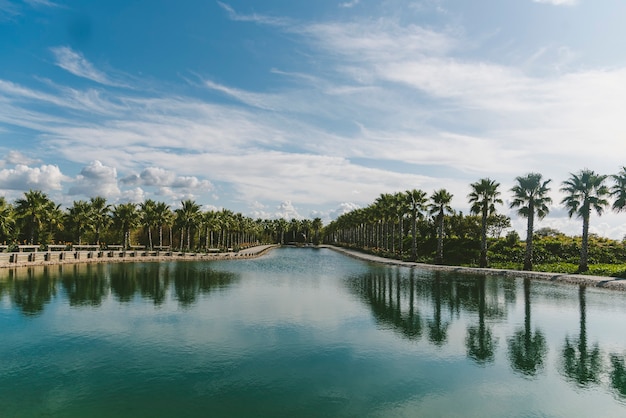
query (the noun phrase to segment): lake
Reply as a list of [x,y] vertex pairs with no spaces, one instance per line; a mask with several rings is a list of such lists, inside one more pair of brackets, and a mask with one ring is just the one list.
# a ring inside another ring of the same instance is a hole
[[522,279],[474,276],[371,264],[325,249],[281,247],[258,259],[229,261],[96,264],[69,265],[0,271],[0,416],[5,417],[151,417],[168,416],[403,417],[530,417],[624,417],[626,411],[626,293]]

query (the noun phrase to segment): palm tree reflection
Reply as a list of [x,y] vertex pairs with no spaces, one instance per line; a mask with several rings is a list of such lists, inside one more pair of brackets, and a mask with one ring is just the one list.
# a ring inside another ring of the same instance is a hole
[[562,354],[563,368],[563,372],[566,378],[576,383],[582,387],[599,383],[599,377],[602,370],[602,363],[600,350],[597,343],[592,347],[587,347],[586,316],[586,312],[585,287],[580,285],[579,290],[580,316],[580,332],[578,340],[570,340],[570,336],[566,336]]
[[485,323],[486,310],[485,293],[485,285],[486,280],[484,276],[480,276],[476,280],[478,295],[478,326],[472,326],[468,327],[466,341],[467,355],[479,364],[483,365],[494,361],[495,352],[497,345],[497,340],[493,337],[491,329]]
[[539,370],[543,368],[545,358],[548,350],[546,339],[542,332],[538,329],[533,333],[531,327],[530,279],[526,278],[524,282],[525,317],[524,328],[517,330],[513,336],[508,339],[509,357],[513,369],[527,376],[535,376]]

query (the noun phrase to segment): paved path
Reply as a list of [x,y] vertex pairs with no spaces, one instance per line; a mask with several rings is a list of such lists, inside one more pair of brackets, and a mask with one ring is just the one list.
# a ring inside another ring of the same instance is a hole
[[[66,264],[132,262],[172,261],[225,260],[233,260],[259,257],[278,245],[259,245],[236,252],[212,253],[185,253],[173,251],[167,254],[150,255],[146,254],[142,251],[113,251],[114,257],[104,256],[111,251],[103,251],[101,257],[96,256],[97,252],[79,251],[76,257],[76,251],[68,251],[64,252],[64,257],[60,257],[61,252],[52,252],[54,260],[45,260],[46,251],[41,251],[34,253],[4,253],[0,254],[0,268],[11,268]],[[11,261],[11,254],[18,254],[17,261]],[[32,259],[29,258],[29,254],[34,255]]]
[[598,276],[565,274],[544,272],[509,270],[501,269],[448,266],[409,262],[381,257],[346,248],[326,245],[324,247],[340,252],[349,256],[371,262],[437,271],[457,272],[468,274],[479,274],[537,279],[542,280],[604,288],[617,290],[626,291],[626,279],[622,278]]

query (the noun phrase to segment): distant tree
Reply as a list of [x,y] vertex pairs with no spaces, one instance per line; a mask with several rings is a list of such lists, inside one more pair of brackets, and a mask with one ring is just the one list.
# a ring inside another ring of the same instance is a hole
[[488,216],[487,221],[487,229],[488,235],[495,239],[499,239],[503,231],[511,227],[511,218],[503,214],[496,214]]
[[582,242],[580,260],[578,272],[586,272],[588,269],[588,250],[589,228],[590,217],[592,210],[601,215],[604,209],[610,204],[606,198],[609,194],[609,189],[604,183],[607,176],[598,174],[591,170],[585,169],[576,174],[572,173],[570,178],[562,183],[562,187],[560,190],[566,194],[561,203],[566,206],[570,218],[574,215],[583,220]]
[[614,183],[611,189],[611,194],[615,199],[612,207],[614,211],[618,212],[626,210],[626,166],[624,166],[618,174],[612,176]]
[[440,189],[432,194],[430,199],[432,203],[429,205],[430,213],[436,216],[437,228],[437,255],[435,260],[436,264],[443,264],[443,248],[444,226],[445,213],[452,213],[453,211],[450,205],[453,195],[444,189]]
[[137,210],[137,205],[134,203],[123,203],[115,206],[113,210],[113,221],[116,226],[123,235],[123,244],[124,248],[128,248],[130,245],[130,234],[132,229],[138,226],[140,218],[140,214]]
[[152,228],[157,225],[157,218],[156,207],[157,205],[155,201],[151,199],[148,199],[139,205],[140,213],[140,221],[142,226],[147,230],[148,234],[149,248],[153,249]]
[[424,191],[418,189],[414,189],[405,192],[405,198],[411,219],[411,233],[412,237],[411,244],[411,260],[416,261],[417,257],[417,220],[423,217],[423,212],[426,208],[427,197]]
[[502,200],[498,197],[500,194],[498,188],[500,184],[488,178],[484,178],[475,183],[471,183],[472,191],[468,196],[471,205],[471,212],[481,216],[481,245],[479,267],[488,267],[487,252],[487,221],[489,216],[495,213],[495,204],[502,204]]
[[45,231],[46,220],[50,211],[54,209],[55,205],[46,194],[40,191],[30,190],[24,193],[24,197],[16,200],[14,207],[16,217],[21,222],[28,232],[27,234],[29,243],[32,245],[44,229]]
[[551,180],[547,180],[543,181],[542,175],[538,173],[530,173],[525,176],[516,178],[516,184],[511,190],[514,194],[513,200],[510,205],[510,208],[518,208],[517,213],[521,216],[527,218],[527,228],[526,247],[523,270],[532,270],[533,266],[532,260],[533,254],[534,221],[535,216],[539,219],[543,219],[549,212],[549,205],[553,200],[546,194],[551,190],[548,186]]
[[7,203],[4,197],[0,197],[0,237],[5,241],[11,237],[15,231],[15,218],[13,212],[13,207]]
[[82,237],[85,232],[93,228],[93,220],[91,208],[89,203],[80,199],[79,201],[74,201],[72,206],[68,208],[66,218],[67,218],[67,222],[70,227],[75,233],[76,243],[81,246],[82,242]]
[[181,208],[175,210],[178,222],[181,229],[181,251],[184,247],[184,233],[186,230],[187,240],[187,248],[191,250],[192,249],[191,236],[191,229],[197,226],[200,219],[201,209],[199,205],[193,200],[188,199],[181,202]]
[[97,245],[100,245],[101,235],[110,225],[112,221],[111,214],[111,205],[107,204],[105,197],[92,197],[89,202],[90,204],[90,209],[95,232],[95,241]]

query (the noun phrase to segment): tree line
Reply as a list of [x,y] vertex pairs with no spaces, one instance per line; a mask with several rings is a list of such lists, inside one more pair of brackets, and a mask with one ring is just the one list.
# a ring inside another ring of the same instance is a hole
[[41,191],[30,190],[12,204],[0,196],[0,242],[16,245],[22,243],[45,245],[57,243],[67,244],[72,243],[80,245],[85,242],[101,245],[110,244],[120,244],[127,248],[132,245],[144,245],[149,248],[169,246],[174,249],[193,251],[207,250],[211,248],[223,249],[244,247],[259,243],[318,242],[323,225],[321,218],[299,220],[273,219],[254,219],[226,209],[205,211],[193,200],[182,200],[179,208],[173,209],[167,204],[149,199],[140,204],[132,203],[109,204],[104,197],[94,197],[87,200],[74,201],[71,207],[64,210]]
[[[440,264],[464,264],[476,262],[479,267],[488,267],[488,235],[498,237],[502,230],[510,227],[510,218],[497,213],[496,205],[502,204],[500,183],[490,178],[484,178],[470,185],[471,191],[467,197],[470,208],[470,217],[454,211],[451,206],[453,195],[445,189],[436,190],[429,197],[425,191],[415,189],[391,194],[383,193],[369,206],[351,211],[339,217],[324,229],[327,242],[348,245],[391,256]],[[582,220],[582,234],[579,253],[578,272],[589,271],[589,225],[592,212],[601,215],[609,207],[618,212],[626,209],[626,165],[616,175],[603,175],[587,169],[571,174],[569,178],[561,183],[560,191],[566,195],[560,203],[567,209],[569,217],[576,217]],[[544,179],[540,173],[529,173],[515,179],[510,206],[520,216],[527,219],[526,237],[523,260],[523,270],[533,270],[534,259],[535,220],[544,218],[548,215],[552,201],[549,195],[551,179]],[[446,244],[446,252],[444,256],[444,240]]]

